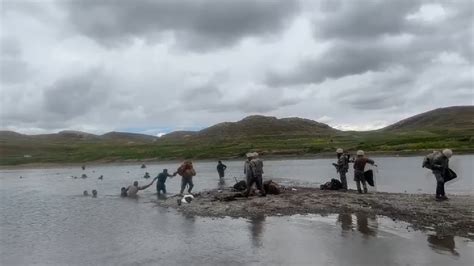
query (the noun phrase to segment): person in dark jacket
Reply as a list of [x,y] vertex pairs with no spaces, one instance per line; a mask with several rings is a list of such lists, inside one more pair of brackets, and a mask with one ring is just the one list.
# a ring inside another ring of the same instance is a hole
[[176,176],[174,175],[169,174],[167,169],[163,169],[163,171],[155,177],[155,181],[156,179],[158,181],[156,185],[157,194],[159,195],[162,191],[164,195],[165,194],[167,193],[165,183],[168,177],[172,177]]
[[435,157],[433,159],[432,171],[435,177],[437,182],[436,193],[436,199],[439,200],[446,200],[448,199],[445,194],[445,190],[444,186],[445,184],[445,180],[444,176],[448,170],[449,166],[449,158],[451,158],[452,154],[452,150],[448,149],[444,149],[441,153],[437,153]]
[[225,171],[227,167],[226,165],[222,163],[223,162],[219,160],[218,163],[217,168],[216,166],[220,181],[222,182],[225,175]]
[[367,185],[364,174],[364,169],[367,163],[374,165],[376,165],[374,161],[366,157],[364,151],[360,150],[358,151],[357,152],[357,157],[354,162],[354,180],[356,183],[358,192],[362,194],[361,184],[359,183],[362,183],[364,193],[367,193]]
[[344,153],[343,149],[339,148],[336,150],[337,158],[337,163],[333,163],[333,164],[336,168],[336,169],[340,176],[340,180],[342,185],[342,189],[347,190],[347,184],[346,173],[348,172],[349,166],[349,160],[348,155]]

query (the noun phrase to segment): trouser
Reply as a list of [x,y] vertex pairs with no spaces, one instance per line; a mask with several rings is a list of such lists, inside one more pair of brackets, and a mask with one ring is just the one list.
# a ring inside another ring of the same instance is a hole
[[156,186],[157,193],[160,194],[160,190],[161,191],[165,194],[167,193],[166,188],[166,187],[165,183],[159,182],[158,182]]
[[359,193],[362,193],[361,184],[359,183],[362,183],[364,193],[367,193],[367,184],[365,179],[364,172],[362,171],[355,170],[354,173],[354,180],[356,181],[357,189]]
[[220,179],[224,178],[225,175],[224,172],[218,172],[218,174]]
[[263,187],[263,184],[262,175],[259,175],[255,177],[247,177],[247,187],[246,196],[249,196],[250,193],[252,188],[254,182],[256,185],[257,189],[261,191],[262,195],[266,195],[266,193]]
[[445,184],[443,176],[441,171],[433,171],[433,175],[434,174],[437,181],[436,194],[437,197],[444,196],[445,196],[445,192],[444,185]]
[[342,184],[343,189],[347,189],[347,185],[346,172],[342,172],[338,173],[340,174],[340,180]]
[[186,187],[187,184],[188,186],[188,193],[191,193],[192,189],[194,185],[192,180],[192,176],[190,177],[184,177],[183,175],[181,182],[181,190],[180,192],[182,195]]

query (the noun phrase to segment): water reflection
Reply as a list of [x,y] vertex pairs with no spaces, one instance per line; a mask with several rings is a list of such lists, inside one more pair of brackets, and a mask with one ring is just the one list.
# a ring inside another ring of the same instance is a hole
[[263,216],[258,216],[254,217],[249,220],[249,226],[252,243],[253,247],[261,247],[262,245],[262,240],[264,228],[265,218],[265,216],[261,215]]
[[[362,235],[366,237],[373,236],[377,235],[378,224],[376,216],[370,216],[360,213],[356,213],[355,217],[357,229]],[[342,213],[338,215],[337,221],[341,226],[343,236],[347,235],[347,231],[354,231],[353,218],[353,214]]]
[[432,235],[428,235],[427,240],[429,244],[430,248],[431,248],[436,252],[443,254],[446,253],[450,253],[455,256],[459,256],[459,254],[455,249],[455,243],[454,236],[444,236],[439,234],[436,234]]
[[339,214],[338,217],[338,221],[341,225],[343,236],[345,231],[351,231],[353,230],[352,221],[352,215],[350,214]]

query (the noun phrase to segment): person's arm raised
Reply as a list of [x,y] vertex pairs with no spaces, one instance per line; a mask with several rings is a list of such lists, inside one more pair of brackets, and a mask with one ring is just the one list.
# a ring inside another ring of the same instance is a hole
[[156,179],[152,180],[153,181],[149,184],[145,186],[140,187],[137,189],[142,190],[143,190],[151,186],[155,181],[155,180]]

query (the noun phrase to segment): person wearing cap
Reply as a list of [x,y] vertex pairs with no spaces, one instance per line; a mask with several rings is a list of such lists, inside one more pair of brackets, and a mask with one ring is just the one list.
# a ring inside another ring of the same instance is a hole
[[446,200],[448,199],[445,194],[445,186],[444,173],[446,173],[449,167],[449,157],[450,159],[453,153],[451,149],[444,149],[441,153],[437,153],[435,157],[433,159],[432,171],[435,177],[437,182],[436,193],[436,199],[439,200]]
[[165,183],[168,177],[173,178],[176,174],[173,175],[169,174],[167,169],[163,169],[163,171],[156,176],[155,179],[156,180],[158,181],[156,185],[157,194],[159,195],[162,191],[164,195],[165,194],[167,193]]
[[342,184],[343,189],[347,191],[347,184],[346,173],[348,172],[349,166],[349,159],[346,153],[345,155],[344,152],[342,148],[338,148],[336,151],[337,157],[337,163],[333,163],[333,164],[336,168],[336,169],[340,176],[340,180]]
[[245,168],[244,168],[247,178],[247,190],[245,194],[246,198],[247,197],[249,196],[252,189],[253,183],[255,183],[257,188],[260,192],[261,196],[265,197],[266,193],[263,186],[263,164],[262,160],[258,158],[258,153],[254,152],[254,153],[247,154],[248,161],[246,161]]
[[366,157],[364,151],[360,150],[357,151],[357,156],[354,162],[354,180],[356,183],[358,192],[362,194],[361,184],[359,183],[362,183],[364,193],[367,193],[367,184],[364,175],[364,169],[367,163],[377,166],[373,160]]

